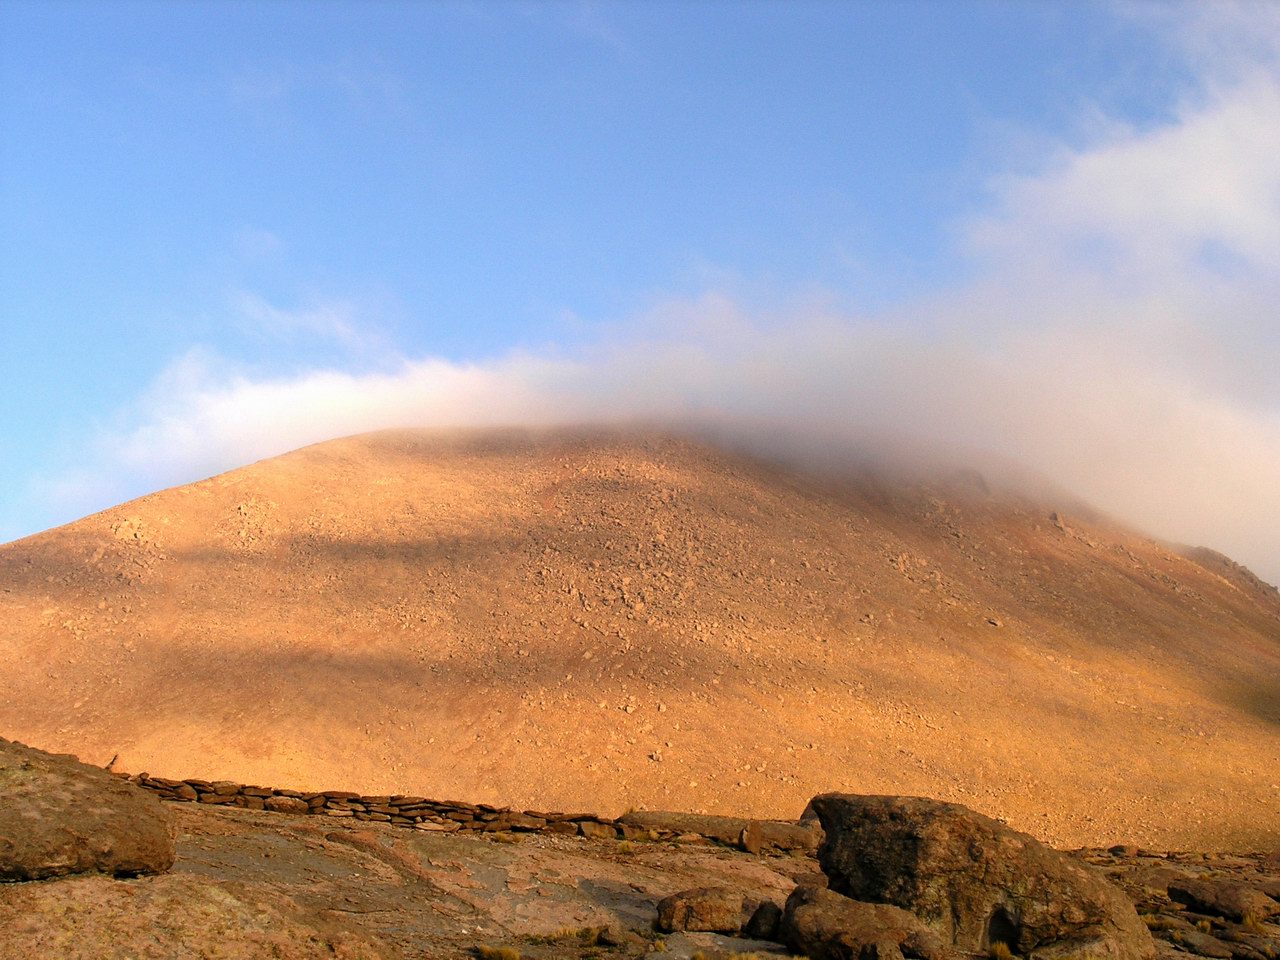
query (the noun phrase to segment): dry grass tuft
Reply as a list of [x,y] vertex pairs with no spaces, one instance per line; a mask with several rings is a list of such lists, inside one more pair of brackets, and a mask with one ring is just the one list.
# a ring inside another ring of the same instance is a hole
[[989,960],[1012,960],[1013,956],[1011,949],[1007,944],[1001,941],[996,941],[991,944],[988,951]]
[[598,944],[605,928],[601,927],[564,927],[548,934],[540,934],[528,935],[525,939],[530,943],[543,945],[552,944],[562,944],[573,942],[585,947],[590,947]]
[[479,945],[474,948],[475,955],[482,960],[521,960],[521,955],[519,951],[511,947],[496,947],[485,945]]

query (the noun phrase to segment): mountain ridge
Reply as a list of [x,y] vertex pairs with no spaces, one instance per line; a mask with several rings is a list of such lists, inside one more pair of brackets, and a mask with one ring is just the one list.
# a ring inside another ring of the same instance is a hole
[[0,726],[8,737],[159,775],[472,798],[489,803],[617,811],[639,805],[795,818],[807,797],[826,789],[932,795],[967,803],[1059,844],[1129,839],[1157,846],[1264,845],[1280,838],[1276,788],[1265,779],[1280,753],[1280,599],[1257,578],[1208,550],[1190,557],[1096,516],[1029,499],[971,474],[908,482],[853,469],[816,475],[679,437],[608,431],[433,433],[394,431],[330,441],[136,501],[0,548],[1,651],[15,667],[0,682]]

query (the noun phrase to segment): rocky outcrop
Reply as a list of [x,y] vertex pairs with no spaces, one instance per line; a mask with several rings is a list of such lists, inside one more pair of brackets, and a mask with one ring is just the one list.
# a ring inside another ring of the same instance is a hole
[[985,953],[1002,942],[1015,954],[1035,958],[1067,956],[1127,960],[1149,960],[1154,954],[1154,942],[1129,901],[1098,873],[1028,836],[959,805],[918,798],[826,794],[811,802],[826,833],[818,858],[832,890],[854,900],[902,907],[932,927],[946,944],[969,953]]
[[938,935],[909,912],[890,905],[859,902],[828,890],[800,885],[787,900],[780,923],[778,939],[792,949],[814,960],[900,960],[905,957],[923,960],[940,960],[944,955],[943,945]]
[[1103,872],[1132,899],[1143,921],[1161,944],[1163,957],[1175,950],[1217,960],[1273,960],[1280,955],[1280,925],[1263,915],[1275,907],[1258,897],[1272,897],[1272,890],[1280,894],[1280,858],[1269,860],[1265,854],[1197,853],[1163,853],[1146,850],[1119,852],[1115,849],[1080,851],[1075,855]]
[[1173,882],[1167,885],[1167,892],[1170,899],[1198,912],[1241,922],[1247,919],[1264,920],[1280,913],[1280,904],[1256,887],[1243,883],[1187,879]]
[[84,764],[72,757],[50,754],[0,738],[0,880],[35,880],[93,872],[122,876],[159,873],[171,868],[176,853],[170,819],[156,798],[101,769]]
[[273,889],[217,881],[177,872],[139,882],[121,883],[101,876],[72,878],[51,883],[17,885],[4,890],[0,900],[0,960],[36,960],[43,957],[64,960],[138,960],[142,958],[228,958],[251,960],[386,960],[400,956],[364,934],[346,928],[340,912],[302,909],[296,902]]

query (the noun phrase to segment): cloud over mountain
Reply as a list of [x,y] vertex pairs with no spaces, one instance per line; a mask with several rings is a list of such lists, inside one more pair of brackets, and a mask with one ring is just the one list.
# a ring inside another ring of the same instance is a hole
[[[1280,581],[1280,532],[1262,519],[1280,515],[1280,330],[1275,314],[1280,289],[1280,20],[1264,7],[1218,5],[1152,14],[1191,78],[1167,116],[1139,127],[1102,117],[1085,143],[1047,146],[1033,171],[991,178],[989,201],[957,229],[969,276],[948,291],[872,313],[813,299],[766,311],[729,289],[667,299],[627,322],[596,328],[579,342],[468,363],[421,355],[387,360],[372,371],[329,368],[260,376],[197,353],[180,359],[104,436],[82,472],[55,482],[70,506],[87,509],[326,438],[384,427],[576,422],[624,418],[768,421],[855,440],[884,434],[923,444],[945,442],[1022,461],[1096,503],[1162,536],[1213,545]],[[328,311],[320,304],[298,323],[326,323],[347,339],[359,336],[348,310]],[[253,298],[260,315],[278,321],[280,312]]]

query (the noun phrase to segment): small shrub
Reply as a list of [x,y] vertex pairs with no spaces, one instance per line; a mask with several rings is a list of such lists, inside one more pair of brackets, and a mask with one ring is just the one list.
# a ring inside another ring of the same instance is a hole
[[988,951],[989,960],[1012,960],[1013,956],[1011,949],[1007,944],[1001,941],[996,941],[991,944]]

